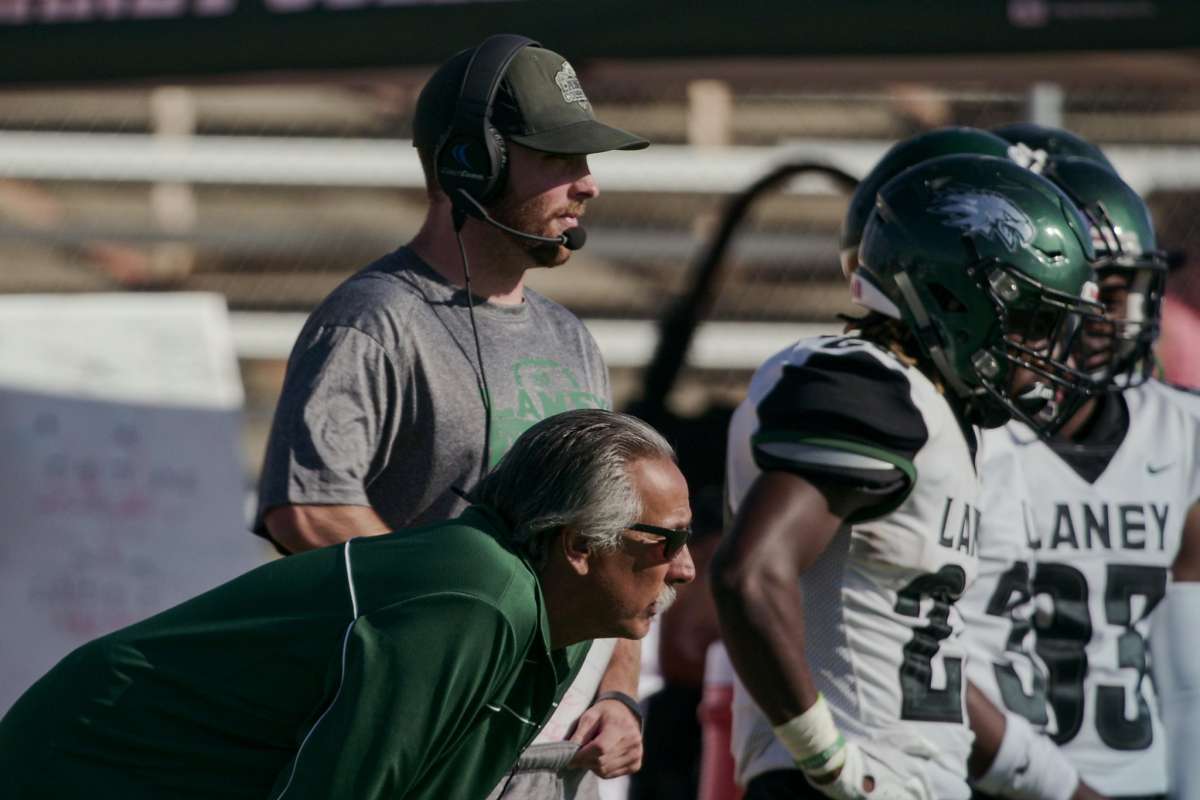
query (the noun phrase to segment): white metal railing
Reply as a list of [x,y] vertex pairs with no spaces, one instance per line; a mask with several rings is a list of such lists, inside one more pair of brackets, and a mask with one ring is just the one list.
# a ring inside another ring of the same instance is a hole
[[[755,367],[780,349],[801,338],[841,331],[841,324],[722,322],[701,323],[689,350],[688,365],[711,369],[747,369]],[[252,312],[231,312],[230,317],[235,350],[240,358],[263,359],[286,359],[307,315],[302,313]],[[650,320],[584,320],[607,362],[611,367],[641,367],[648,363],[658,340],[658,325]]]
[[[103,134],[0,131],[0,177],[25,179],[253,185],[299,185],[419,188],[423,183],[419,162],[409,140],[283,138],[211,136],[166,137],[149,134]],[[736,192],[779,163],[790,160],[813,160],[830,164],[857,176],[865,173],[892,142],[811,139],[769,147],[738,146],[710,148],[661,144],[641,153],[615,152],[593,156],[593,166],[605,189],[632,192]],[[1125,179],[1139,192],[1200,186],[1200,146],[1113,146],[1104,149]],[[790,191],[827,192],[833,189],[825,178],[811,176],[795,180]]]
[[[210,136],[164,137],[151,134],[97,134],[0,131],[0,177],[29,179],[216,184],[345,186],[418,188],[424,184],[419,162],[409,140],[283,138]],[[736,147],[706,149],[683,146],[656,146],[643,153],[606,153],[591,157],[605,188],[626,191],[734,192],[789,156],[831,160],[855,174],[862,174],[884,149],[885,143],[869,142],[848,144],[830,141],[778,148]],[[828,182],[818,179],[807,182],[808,190],[828,191]]]

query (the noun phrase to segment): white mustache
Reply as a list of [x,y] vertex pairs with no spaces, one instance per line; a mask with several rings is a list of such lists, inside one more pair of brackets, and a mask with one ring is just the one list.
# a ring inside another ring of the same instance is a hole
[[674,586],[669,585],[664,587],[656,599],[655,604],[655,614],[661,614],[667,610],[675,601],[677,592]]

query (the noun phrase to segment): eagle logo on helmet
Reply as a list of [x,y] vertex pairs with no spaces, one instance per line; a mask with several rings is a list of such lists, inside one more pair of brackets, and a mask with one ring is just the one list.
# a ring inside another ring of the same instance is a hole
[[1028,245],[1035,240],[1037,229],[1030,217],[1008,198],[1001,194],[975,188],[948,188],[938,194],[931,205],[931,211],[945,218],[945,225],[960,229],[966,234],[999,242],[1008,250],[1015,251]]

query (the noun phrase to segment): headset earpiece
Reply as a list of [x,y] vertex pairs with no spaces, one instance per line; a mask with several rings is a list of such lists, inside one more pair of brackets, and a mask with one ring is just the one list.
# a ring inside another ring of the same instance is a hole
[[[496,162],[494,155],[495,147],[493,138],[456,132],[451,130],[443,139],[436,153],[436,162],[438,182],[443,191],[454,201],[456,208],[460,205],[459,192],[464,191],[481,203],[487,203],[497,192],[498,184],[496,172],[493,166]],[[461,203],[464,211],[471,208],[470,204]]]
[[514,57],[526,46],[539,46],[537,42],[522,36],[507,34],[500,34],[488,38],[476,48],[466,68],[453,122],[442,138],[435,152],[435,164],[439,185],[451,200],[457,213],[479,217],[479,212],[475,205],[461,198],[461,192],[465,192],[480,205],[487,205],[502,193],[507,171],[507,149],[503,136],[491,124],[491,113],[503,76]]

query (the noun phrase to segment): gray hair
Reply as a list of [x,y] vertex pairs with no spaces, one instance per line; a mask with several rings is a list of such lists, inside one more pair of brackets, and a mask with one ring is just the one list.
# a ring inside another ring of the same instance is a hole
[[676,460],[674,450],[656,430],[634,416],[598,409],[564,411],[539,422],[520,435],[502,459],[474,490],[471,500],[495,509],[512,530],[512,545],[529,557],[537,569],[544,563],[550,536],[566,525],[577,530],[590,547],[599,550],[616,549],[626,528],[638,520],[643,510],[640,498],[632,486],[627,465],[642,458]]

